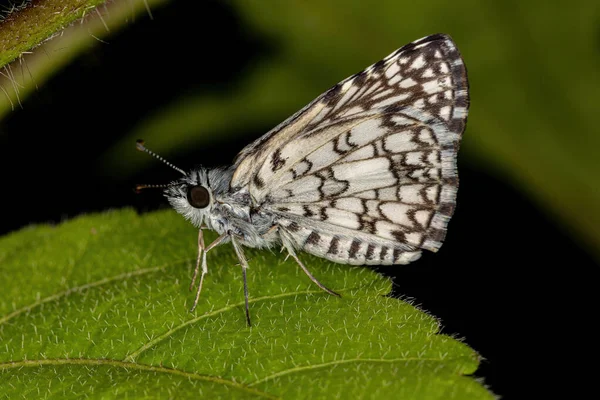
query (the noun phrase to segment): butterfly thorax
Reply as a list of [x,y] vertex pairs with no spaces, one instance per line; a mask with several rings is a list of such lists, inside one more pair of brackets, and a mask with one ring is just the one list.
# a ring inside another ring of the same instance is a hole
[[198,167],[192,170],[184,177],[172,183],[165,191],[165,195],[175,210],[181,214],[194,225],[198,228],[205,227],[220,234],[229,233],[235,234],[243,244],[249,247],[260,248],[270,247],[278,243],[278,236],[270,233],[274,225],[275,216],[271,213],[253,205],[249,194],[246,189],[231,191],[230,184],[234,169],[221,167],[210,169]]

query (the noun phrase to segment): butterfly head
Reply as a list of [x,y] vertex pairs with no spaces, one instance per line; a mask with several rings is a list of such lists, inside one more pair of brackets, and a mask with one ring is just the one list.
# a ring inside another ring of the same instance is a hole
[[183,178],[173,182],[165,187],[164,193],[169,202],[176,211],[181,214],[193,224],[198,227],[202,226],[203,221],[206,221],[208,216],[212,211],[215,202],[213,192],[210,186],[209,181],[208,170],[201,167],[193,170]]
[[201,167],[194,169],[188,173],[172,164],[157,154],[146,148],[142,140],[137,140],[136,145],[137,149],[147,153],[183,174],[184,176],[178,180],[164,185],[136,185],[136,191],[148,188],[159,188],[164,189],[164,194],[173,208],[196,226],[200,227],[213,208],[214,200],[213,192],[210,186],[208,170]]

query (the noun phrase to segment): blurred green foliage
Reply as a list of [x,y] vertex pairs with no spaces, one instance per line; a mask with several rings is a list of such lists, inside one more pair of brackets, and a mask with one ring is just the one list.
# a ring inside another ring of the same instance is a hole
[[[599,35],[600,7],[597,1],[549,2],[540,0],[492,2],[469,0],[415,2],[384,0],[375,3],[358,0],[300,1],[256,0],[230,0],[230,4],[250,28],[275,43],[277,50],[244,71],[242,81],[232,91],[222,94],[188,93],[139,123],[130,134],[105,155],[103,167],[124,177],[154,162],[149,158],[130,158],[132,144],[137,137],[144,137],[154,149],[166,156],[234,135],[234,131],[276,125],[336,82],[378,60],[403,44],[432,33],[443,32],[453,36],[465,60],[469,73],[472,100],[461,160],[491,171],[512,183],[556,218],[583,244],[600,257],[600,163],[597,156],[600,138],[596,115],[600,90],[600,50]],[[122,157],[128,157],[130,161],[123,167]],[[486,193],[481,193],[481,201],[486,202]]]

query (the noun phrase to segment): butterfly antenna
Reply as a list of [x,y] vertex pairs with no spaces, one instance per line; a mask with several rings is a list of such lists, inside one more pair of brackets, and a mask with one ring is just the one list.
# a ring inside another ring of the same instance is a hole
[[[170,167],[178,171],[184,175],[187,175],[187,173],[166,160],[165,159],[154,152],[150,150],[144,146],[144,142],[141,138],[136,141],[136,148],[140,151],[145,152],[154,157],[160,161],[164,163]],[[137,190],[139,186],[143,186],[145,186],[142,188],[148,188],[152,187],[153,188],[157,186],[159,187],[162,185],[138,185],[135,190]]]
[[139,184],[135,186],[135,191],[136,193],[140,193],[142,189],[162,189],[171,186],[171,184]]

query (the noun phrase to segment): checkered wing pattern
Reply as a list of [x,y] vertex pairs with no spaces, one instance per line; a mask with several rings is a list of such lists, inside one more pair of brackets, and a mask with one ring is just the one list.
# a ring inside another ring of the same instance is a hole
[[235,171],[231,184],[232,190],[247,190],[255,206],[276,213],[281,231],[299,249],[337,262],[355,264],[404,264],[419,258],[422,249],[438,251],[444,239],[448,222],[454,212],[458,182],[456,159],[462,134],[465,128],[469,103],[467,75],[464,63],[452,39],[448,35],[438,34],[420,39],[401,48],[375,64],[337,84],[287,120],[241,151],[235,161]]

